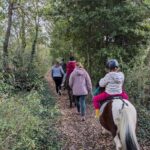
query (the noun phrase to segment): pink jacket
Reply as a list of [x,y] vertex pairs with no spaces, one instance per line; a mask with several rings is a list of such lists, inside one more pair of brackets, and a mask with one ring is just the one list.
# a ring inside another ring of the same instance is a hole
[[91,80],[88,74],[85,69],[77,67],[76,67],[72,73],[71,74],[69,80],[69,85],[73,91],[73,95],[78,96],[82,95],[86,95],[91,92],[92,92],[92,85]]

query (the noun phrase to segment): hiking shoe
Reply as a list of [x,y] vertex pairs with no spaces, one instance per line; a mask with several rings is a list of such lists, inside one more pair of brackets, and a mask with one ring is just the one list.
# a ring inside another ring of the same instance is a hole
[[85,121],[85,117],[83,115],[81,118],[81,121]]
[[61,96],[61,90],[59,90],[58,94]]
[[76,115],[80,115],[80,112],[76,112]]

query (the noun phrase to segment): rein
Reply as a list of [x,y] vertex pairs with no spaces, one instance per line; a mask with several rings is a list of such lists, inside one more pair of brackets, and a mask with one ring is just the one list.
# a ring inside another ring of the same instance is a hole
[[125,102],[121,96],[117,96],[119,97],[113,97],[112,100],[115,99],[121,100],[122,102],[122,106],[120,110],[119,109],[119,113],[121,113],[121,111],[124,107],[125,105],[128,106],[128,103]]
[[122,109],[123,109],[125,105],[128,106],[128,105],[123,99],[119,99],[123,102],[121,110]]

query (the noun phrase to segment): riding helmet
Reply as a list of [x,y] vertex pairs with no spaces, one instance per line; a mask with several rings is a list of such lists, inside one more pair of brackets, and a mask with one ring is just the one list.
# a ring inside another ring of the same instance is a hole
[[112,60],[108,60],[106,64],[106,68],[111,69],[118,68],[119,66],[119,64],[117,60],[115,59],[110,59]]

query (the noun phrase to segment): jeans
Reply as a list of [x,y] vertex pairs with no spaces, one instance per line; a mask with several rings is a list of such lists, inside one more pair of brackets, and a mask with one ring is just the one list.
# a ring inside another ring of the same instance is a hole
[[85,99],[86,96],[84,95],[80,95],[82,96],[75,96],[75,100],[78,113],[79,112],[81,112],[81,116],[85,116],[85,112],[86,108]]

